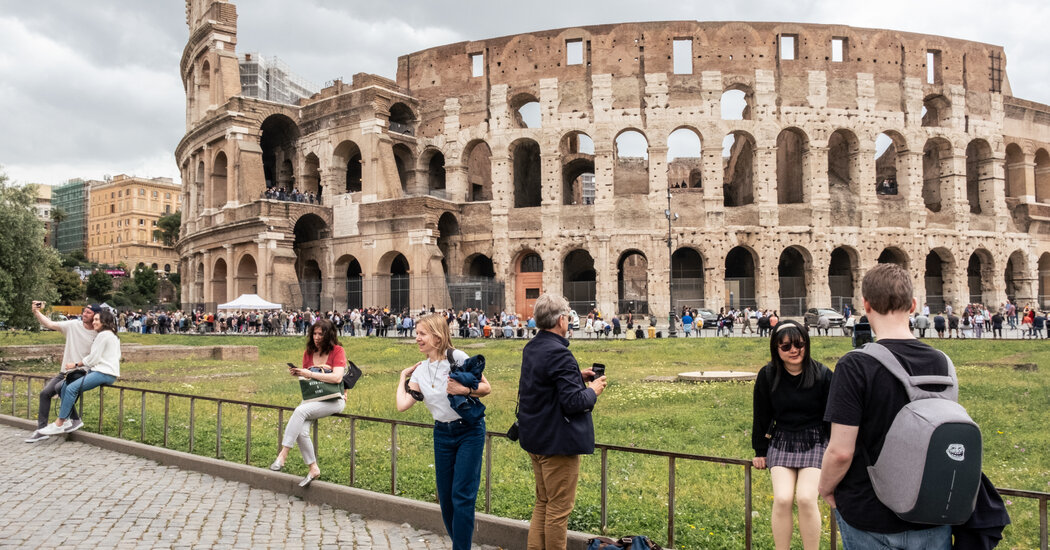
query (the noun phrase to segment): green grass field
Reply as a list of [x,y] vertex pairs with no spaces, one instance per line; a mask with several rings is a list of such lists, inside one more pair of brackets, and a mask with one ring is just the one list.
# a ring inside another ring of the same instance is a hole
[[[758,370],[768,359],[768,341],[748,338],[683,340],[601,341],[574,340],[571,347],[581,365],[599,362],[607,364],[610,383],[593,413],[598,443],[749,460],[752,383],[687,384],[645,383],[643,377],[699,370]],[[1016,364],[1050,365],[1050,344],[1046,341],[941,341],[930,342],[954,358],[961,381],[960,401],[984,430],[984,470],[997,486],[1050,492],[1049,435],[1038,424],[1050,408],[1050,375],[1044,369],[1034,372],[1013,370]],[[196,345],[243,344],[259,346],[259,361],[195,361],[165,360],[123,365],[120,385],[294,407],[298,402],[298,386],[282,366],[301,359],[304,339],[288,337],[151,336],[122,334],[125,342]],[[744,468],[678,459],[676,470],[675,548],[741,548],[744,540]],[[667,540],[668,458],[609,452],[608,531],[613,535],[646,534],[660,543]],[[345,413],[430,423],[430,416],[422,405],[400,415],[395,409],[393,394],[399,371],[422,358],[411,340],[343,339],[348,355],[366,374],[352,392]],[[471,354],[485,354],[493,393],[486,399],[488,430],[504,432],[512,423],[522,341],[457,340],[457,345]],[[497,515],[525,519],[531,514],[532,477],[527,455],[511,441],[493,438],[491,512]],[[398,428],[397,495],[434,502],[431,437],[425,428]],[[391,484],[390,425],[360,421],[355,424],[356,456],[355,487],[389,493]],[[164,398],[148,396],[143,419],[139,394],[125,391],[124,420],[119,426],[117,391],[106,390],[103,433],[137,440],[144,431],[146,443],[163,444]],[[319,458],[324,480],[347,484],[350,480],[350,421],[326,418],[319,426]],[[585,457],[571,528],[592,533],[600,529],[600,458]],[[1039,522],[1037,502],[1013,497],[1008,505],[1013,521],[1000,548],[1038,548]],[[250,464],[265,468],[277,452],[277,412],[253,407]],[[241,462],[246,460],[246,408],[227,404],[222,411],[221,458]],[[754,539],[756,548],[772,548],[769,521],[771,497],[767,473],[753,470]],[[216,456],[215,404],[196,401],[194,453]],[[170,419],[168,447],[189,451],[189,400],[173,399],[168,403]],[[814,338],[813,357],[831,366],[850,348],[848,338]],[[58,334],[0,336],[0,345],[62,342]],[[94,431],[98,424],[98,392],[91,393],[85,404],[87,426]],[[51,373],[57,366],[16,362],[7,367],[20,372]],[[11,378],[4,378],[0,412],[11,413]],[[305,475],[305,466],[293,451],[286,471]],[[20,384],[15,404],[19,415],[26,415],[25,388]],[[479,510],[484,506],[484,493],[479,495]]]

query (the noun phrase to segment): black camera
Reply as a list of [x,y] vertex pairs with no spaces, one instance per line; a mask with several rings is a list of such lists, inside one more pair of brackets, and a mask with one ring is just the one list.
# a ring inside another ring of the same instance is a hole
[[512,425],[507,432],[507,438],[512,441],[517,441],[519,437],[519,425],[516,420]]
[[861,348],[864,344],[873,342],[873,333],[870,324],[866,322],[861,323],[856,323],[853,330],[852,342],[854,348]]

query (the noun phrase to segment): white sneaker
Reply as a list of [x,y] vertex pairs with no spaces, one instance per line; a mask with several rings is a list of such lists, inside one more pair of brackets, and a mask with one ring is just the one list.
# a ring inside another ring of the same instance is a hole
[[40,433],[40,429],[32,433],[29,437],[24,440],[27,443],[32,443],[48,439],[51,436]]
[[54,422],[43,428],[39,430],[38,429],[38,433],[44,435],[57,435],[62,434],[66,432],[69,426],[66,425],[62,426],[57,426]]
[[84,424],[82,420],[78,419],[68,421],[68,424],[63,426],[65,429],[65,433],[70,433],[79,429],[83,427]]

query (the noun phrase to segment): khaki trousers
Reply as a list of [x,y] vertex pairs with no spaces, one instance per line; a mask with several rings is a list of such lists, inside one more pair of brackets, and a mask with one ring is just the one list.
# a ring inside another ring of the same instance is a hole
[[562,550],[566,549],[568,518],[574,506],[580,463],[580,455],[556,455],[546,456],[529,453],[533,467],[536,486],[536,498],[528,535],[527,550]]

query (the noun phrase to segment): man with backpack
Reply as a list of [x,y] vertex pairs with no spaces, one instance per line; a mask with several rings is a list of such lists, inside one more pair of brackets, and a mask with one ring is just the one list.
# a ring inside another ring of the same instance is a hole
[[[981,443],[979,430],[956,402],[958,384],[952,363],[946,355],[915,338],[909,327],[909,316],[916,308],[910,277],[905,269],[889,263],[874,266],[862,280],[863,307],[878,342],[846,354],[837,363],[824,417],[832,425],[830,441],[823,460],[818,490],[834,511],[845,548],[947,549],[951,544],[951,523],[963,523],[972,513],[980,478]],[[916,405],[938,407],[935,417],[948,410],[947,420],[923,435],[915,431],[902,435],[899,420],[915,410]],[[911,490],[911,505],[900,505],[908,496],[899,493]],[[952,476],[950,484],[939,479],[944,472]]]

